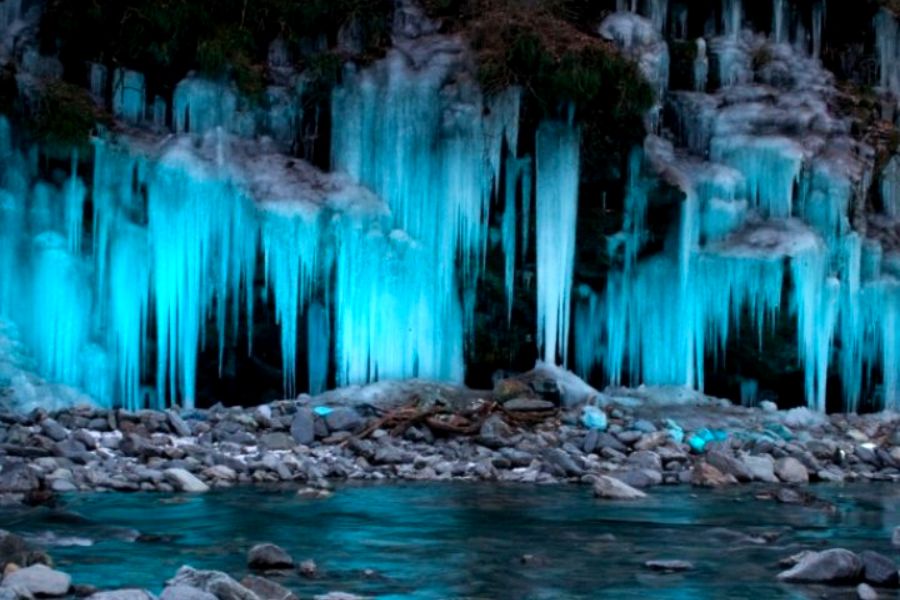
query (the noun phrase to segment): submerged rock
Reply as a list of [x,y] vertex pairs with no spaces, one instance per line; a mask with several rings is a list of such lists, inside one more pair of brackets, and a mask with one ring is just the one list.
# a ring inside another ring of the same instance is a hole
[[8,563],[12,563],[18,565],[27,565],[31,564],[33,555],[31,547],[28,544],[22,537],[4,530],[0,529],[0,570],[4,569]]
[[311,559],[308,559],[301,562],[298,568],[299,573],[305,577],[310,578],[315,578],[318,574],[318,567],[315,561]]
[[204,590],[192,586],[177,584],[179,585],[170,585],[165,588],[160,595],[159,600],[217,600],[216,596]]
[[795,566],[777,576],[779,580],[794,583],[822,583],[831,584],[854,583],[860,579],[863,571],[863,563],[859,556],[848,550],[839,548],[818,552],[812,552],[803,556]]
[[272,580],[254,575],[248,575],[241,580],[241,584],[248,589],[252,591],[262,600],[298,600],[298,596],[290,590]]
[[67,594],[71,585],[71,577],[67,574],[50,568],[40,564],[16,570],[5,575],[0,586],[11,588],[21,588],[36,596],[47,596],[52,597],[63,596]]
[[863,570],[862,577],[867,583],[881,587],[886,587],[895,588],[900,586],[900,574],[894,561],[885,555],[872,551],[863,551],[859,556],[863,564]]
[[154,596],[145,590],[141,589],[122,589],[118,590],[98,592],[90,595],[87,600],[154,600]]
[[858,600],[878,600],[879,596],[875,589],[866,583],[862,583],[857,586],[856,591]]
[[243,586],[228,575],[222,572],[209,570],[198,570],[188,566],[184,566],[179,569],[174,578],[167,583],[171,586],[183,586],[192,587],[210,593],[219,600],[261,600],[254,592]]
[[289,569],[293,567],[294,563],[293,558],[282,548],[274,544],[268,543],[253,546],[248,553],[248,567],[255,569]]
[[649,569],[653,570],[669,572],[677,572],[693,570],[694,566],[692,562],[681,560],[670,560],[651,560],[644,563],[644,566]]

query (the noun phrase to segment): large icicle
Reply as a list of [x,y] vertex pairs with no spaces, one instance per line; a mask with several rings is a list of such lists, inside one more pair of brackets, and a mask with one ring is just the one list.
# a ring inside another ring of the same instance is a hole
[[575,253],[575,240],[578,200],[580,132],[572,125],[559,122],[544,122],[539,126],[536,136],[536,217],[537,243],[537,310],[539,351],[545,362],[555,364],[561,356],[563,364],[567,363],[572,283]]
[[519,185],[520,173],[519,161],[511,157],[506,162],[504,208],[501,225],[501,234],[504,257],[504,277],[507,305],[507,321],[511,323],[514,293],[515,277],[517,212],[516,197]]
[[[460,49],[455,41],[442,39],[403,41],[382,60],[363,72],[347,73],[344,84],[333,92],[333,166],[374,191],[389,204],[393,218],[391,226],[404,232],[409,241],[404,242],[391,233],[381,233],[381,240],[368,240],[367,252],[387,252],[396,259],[385,263],[381,282],[368,279],[379,274],[375,267],[360,273],[364,247],[347,242],[351,229],[346,223],[339,257],[336,329],[338,339],[339,381],[355,383],[377,378],[417,375],[445,379],[462,371],[463,335],[472,331],[474,290],[483,267],[488,237],[488,207],[499,180],[503,144],[514,152],[518,120],[519,90],[510,90],[487,102],[472,81],[463,77],[449,87],[448,78],[456,77]],[[381,329],[362,325],[359,312],[365,304],[358,291],[341,285],[340,273],[362,277],[359,287],[371,286],[369,292],[376,303],[385,303],[388,313],[406,306],[418,330],[407,338],[409,356],[418,356],[417,363],[394,356],[403,345],[388,346]],[[412,45],[432,43],[431,52],[420,56]],[[466,327],[458,330],[450,320],[461,314]],[[389,292],[381,287],[394,280],[403,282]],[[440,318],[441,330],[426,321]],[[410,51],[425,62],[411,60]],[[483,107],[486,102],[491,109],[486,117]],[[411,270],[403,279],[403,268]]]
[[265,215],[262,230],[263,248],[267,266],[267,277],[274,294],[276,321],[280,327],[284,386],[286,394],[290,397],[294,396],[297,355],[298,328],[303,309],[308,303],[318,260],[318,246],[321,236],[318,214],[310,211],[291,214],[279,214],[271,211]]

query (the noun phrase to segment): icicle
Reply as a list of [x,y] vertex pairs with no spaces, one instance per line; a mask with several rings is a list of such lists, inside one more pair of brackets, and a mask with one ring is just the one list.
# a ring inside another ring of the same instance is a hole
[[777,218],[787,218],[793,214],[794,189],[799,180],[803,159],[803,150],[794,141],[787,138],[763,136],[729,135],[712,138],[710,159],[732,166],[744,175],[746,183],[746,196],[751,204],[760,208],[764,215]]
[[896,18],[887,8],[882,8],[877,14],[875,18],[876,45],[878,62],[880,69],[880,87],[896,94],[900,89],[900,61],[898,61],[898,51],[900,47],[898,43],[898,23]]
[[816,59],[820,59],[823,40],[823,29],[824,25],[826,8],[824,0],[816,0],[813,5],[812,10],[812,57]]
[[664,34],[668,15],[668,0],[649,0],[649,12],[648,17],[654,25],[655,30]]
[[141,73],[120,68],[115,70],[113,81],[113,114],[131,123],[139,123],[144,119],[146,108],[146,91],[144,77]]
[[459,301],[440,286],[442,281],[434,276],[435,267],[426,248],[419,245],[397,229],[386,236],[377,225],[344,216],[338,225],[339,247],[336,266],[335,315],[337,378],[340,385],[385,379],[425,376],[441,380],[461,380],[463,373],[463,319]]
[[[391,226],[404,231],[415,244],[422,261],[431,263],[430,281],[422,283],[423,301],[433,302],[429,309],[433,315],[447,315],[460,312],[460,298],[472,298],[483,268],[489,231],[487,218],[491,197],[499,180],[500,154],[505,140],[510,147],[518,118],[519,92],[514,90],[490,101],[493,111],[486,119],[479,90],[462,85],[448,107],[445,86],[451,63],[437,61],[412,67],[404,54],[393,52],[364,72],[348,73],[343,85],[335,90],[332,101],[333,126],[332,160],[334,169],[348,174],[386,200],[393,216]],[[445,378],[449,372],[460,370],[458,358],[452,353],[451,365],[431,358],[421,361],[420,375]],[[360,377],[382,376],[365,367],[343,365],[342,376],[358,382]],[[467,334],[472,335],[473,314],[468,309],[462,314]],[[435,348],[417,348],[418,355],[431,357]],[[450,337],[447,345],[454,353],[458,342]],[[432,344],[429,335],[414,339]],[[416,260],[408,268],[422,268]],[[358,352],[366,354],[366,344]]]
[[531,218],[533,207],[533,187],[532,182],[533,166],[533,162],[530,157],[521,158],[521,167],[520,171],[521,179],[521,189],[522,209],[520,244],[522,261],[526,260],[530,248],[531,230]]
[[330,323],[327,309],[318,302],[314,302],[308,307],[307,322],[307,359],[309,378],[309,394],[314,395],[322,394],[326,388],[330,353]]
[[262,230],[262,244],[266,262],[268,278],[272,286],[276,312],[276,321],[280,327],[284,387],[287,398],[295,395],[295,375],[297,356],[298,325],[303,308],[307,305],[318,262],[318,246],[321,235],[318,215],[314,213],[281,214],[270,212],[265,215]]
[[882,172],[881,177],[881,187],[882,210],[884,214],[891,218],[900,218],[900,155],[894,155]]
[[150,267],[149,260],[149,247],[146,230],[126,222],[119,222],[116,228],[110,248],[109,279],[107,293],[109,297],[109,315],[107,336],[115,357],[115,369],[117,385],[117,395],[122,405],[131,411],[143,408],[140,394],[142,357],[144,353],[149,299]]
[[198,78],[189,77],[178,83],[173,94],[172,115],[172,122],[176,133],[188,132],[201,135],[213,130],[217,127],[222,127],[229,131],[235,131],[236,125],[237,97],[232,88],[222,84]]
[[78,157],[78,151],[74,149],[71,161],[71,175],[66,185],[64,202],[65,220],[69,251],[76,255],[81,251],[84,207],[86,196],[85,187],[77,175]]
[[7,319],[12,318],[21,298],[21,292],[24,282],[22,278],[22,255],[20,249],[22,245],[25,228],[25,215],[22,209],[23,200],[0,188],[0,317]]
[[66,250],[67,244],[63,237],[54,232],[44,232],[33,240],[34,259],[31,269],[28,293],[24,333],[25,339],[35,356],[39,369],[48,377],[60,382],[79,387],[85,383],[83,376],[83,351],[89,340],[88,324],[92,301],[86,271],[81,263]]
[[511,323],[515,280],[516,238],[517,215],[516,206],[516,198],[521,167],[518,160],[513,157],[509,157],[506,162],[506,176],[504,202],[504,209],[501,228],[502,232],[502,243],[504,255],[504,278],[506,293],[508,323]]
[[582,284],[578,286],[574,322],[574,330],[575,370],[584,380],[588,378],[594,366],[603,359],[603,345],[602,341],[603,327],[602,299],[587,286]]
[[723,0],[723,14],[724,32],[726,36],[733,38],[737,38],[740,33],[743,15],[742,12],[742,0]]
[[93,96],[97,99],[104,99],[106,94],[106,90],[108,73],[107,69],[104,65],[97,63],[90,63],[90,89]]
[[216,319],[220,349],[224,343],[226,296],[239,293],[245,268],[255,255],[256,226],[248,208],[248,199],[201,166],[189,155],[177,148],[156,169],[148,186],[149,230],[153,245],[153,283],[157,330],[157,392],[160,403],[168,396],[173,402],[180,396],[187,407],[193,404],[196,380],[196,362],[208,311],[213,304],[217,307]]
[[561,355],[563,365],[567,363],[572,282],[575,252],[575,237],[578,201],[580,132],[569,124],[545,122],[539,126],[536,136],[537,242],[537,291],[538,347],[545,362],[557,365],[557,357]]
[[749,407],[754,407],[758,405],[758,396],[759,392],[758,385],[758,381],[754,379],[742,379],[740,383],[740,387],[741,405]]
[[696,39],[696,55],[693,66],[694,76],[694,90],[698,92],[705,92],[707,86],[709,66],[706,43],[703,38]]
[[900,326],[900,287],[895,280],[890,283],[885,283],[883,313],[881,321],[882,353],[881,362],[884,375],[882,407],[891,410],[897,410],[900,406],[900,336],[897,331]]
[[835,279],[826,278],[826,252],[817,248],[796,256],[792,262],[792,273],[795,287],[793,297],[794,309],[797,315],[798,345],[800,356],[804,368],[806,397],[808,405],[818,411],[825,411],[827,376],[831,345],[835,330],[839,284]]
[[673,8],[673,15],[672,19],[675,39],[684,40],[689,36],[688,22],[688,9],[685,5],[676,4]]
[[785,0],[773,0],[773,11],[772,38],[775,43],[783,43],[789,41],[787,40],[786,11]]

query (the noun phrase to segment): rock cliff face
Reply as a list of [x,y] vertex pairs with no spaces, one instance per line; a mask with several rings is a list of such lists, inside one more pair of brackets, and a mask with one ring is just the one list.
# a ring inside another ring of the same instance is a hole
[[[823,0],[677,2],[519,3],[503,0],[347,2],[301,14],[270,0],[242,13],[230,4],[174,3],[165,15],[134,0],[75,16],[71,5],[5,0],[0,11],[3,62],[0,186],[0,302],[12,399],[25,407],[80,395],[46,385],[73,386],[107,405],[144,406],[224,399],[235,403],[385,378],[424,377],[484,384],[495,369],[528,367],[537,355],[612,384],[675,384],[708,389],[748,403],[767,398],[821,409],[895,406],[900,399],[900,206],[894,122],[900,91],[898,25],[892,6],[869,2],[855,12]],[[109,41],[86,39],[76,19],[122,26]]]

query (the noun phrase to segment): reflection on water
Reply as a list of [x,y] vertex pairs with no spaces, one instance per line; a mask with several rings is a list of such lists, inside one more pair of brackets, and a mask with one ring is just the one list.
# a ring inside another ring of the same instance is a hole
[[[838,507],[832,512],[755,500],[753,487],[697,492],[687,488],[658,488],[646,502],[612,503],[593,500],[588,488],[507,486],[448,483],[343,487],[326,500],[302,499],[288,492],[245,489],[190,496],[100,494],[67,496],[61,508],[0,513],[0,526],[47,543],[59,567],[73,575],[75,582],[107,587],[138,586],[157,592],[182,564],[223,570],[238,578],[246,573],[245,553],[252,544],[266,540],[285,547],[297,560],[314,558],[323,574],[313,581],[291,574],[277,578],[303,598],[332,589],[388,598],[653,598],[677,600],[712,598],[815,598],[821,591],[776,583],[777,560],[803,549],[840,545],[854,550],[873,549],[900,559],[890,544],[891,530],[900,523],[900,488],[876,485],[811,488]],[[673,558],[694,561],[696,571],[674,575],[652,573],[641,568],[646,559]]]

